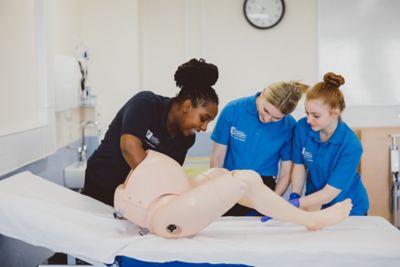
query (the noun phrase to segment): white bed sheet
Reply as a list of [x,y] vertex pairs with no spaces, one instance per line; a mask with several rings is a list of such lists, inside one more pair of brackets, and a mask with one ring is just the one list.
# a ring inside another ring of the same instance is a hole
[[318,231],[308,231],[302,226],[272,220],[265,224],[260,223],[258,217],[226,217],[218,220],[194,237],[175,240],[168,240],[152,235],[141,236],[137,234],[137,227],[128,221],[114,219],[112,207],[45,180],[28,172],[24,172],[0,181],[0,233],[34,245],[46,247],[56,252],[61,252],[105,263],[112,263],[118,254],[146,261],[163,262],[176,260],[190,262],[229,263],[238,263],[259,266],[400,266],[400,232],[383,218],[370,216],[366,217],[350,217],[341,224]]

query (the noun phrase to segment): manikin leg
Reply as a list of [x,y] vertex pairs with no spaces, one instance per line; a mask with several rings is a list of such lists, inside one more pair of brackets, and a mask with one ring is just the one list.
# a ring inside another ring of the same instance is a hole
[[190,178],[189,179],[191,187],[193,188],[210,181],[211,180],[215,178],[220,177],[223,175],[230,173],[227,169],[221,168],[210,168],[210,169],[194,177]]
[[344,201],[324,210],[309,212],[294,207],[263,184],[260,176],[253,171],[234,171],[233,174],[228,173],[205,182],[183,194],[175,197],[156,209],[152,214],[150,222],[150,232],[166,238],[177,238],[194,235],[218,218],[241,199],[249,199],[247,205],[252,207],[264,214],[279,220],[291,222],[303,225],[312,230],[339,223],[347,217],[350,211],[352,206],[349,200]]
[[149,224],[150,232],[166,238],[177,238],[194,235],[219,218],[236,203],[241,197],[246,189],[246,184],[237,179],[233,179],[229,172],[219,177],[215,177],[207,182],[205,182],[182,194],[169,199],[164,205],[158,207],[152,214]]
[[349,214],[352,207],[351,200],[348,199],[324,210],[312,211],[305,211],[295,207],[289,203],[266,186],[264,186],[257,172],[246,170],[233,171],[233,177],[243,181],[248,185],[248,189],[245,194],[245,198],[251,203],[246,203],[247,205],[252,207],[261,213],[278,220],[290,222],[306,226],[309,230],[316,230],[326,226],[337,224],[346,218]]

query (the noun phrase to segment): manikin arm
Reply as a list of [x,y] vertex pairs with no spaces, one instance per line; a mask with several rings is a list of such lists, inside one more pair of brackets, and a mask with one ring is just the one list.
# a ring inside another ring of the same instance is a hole
[[283,195],[286,191],[289,185],[290,181],[290,175],[292,168],[293,164],[292,161],[281,161],[280,164],[279,177],[278,175],[277,183],[275,188],[275,192],[279,195]]
[[213,145],[213,151],[211,156],[210,165],[211,168],[221,168],[223,167],[227,151],[227,145],[217,144],[219,143],[214,142]]

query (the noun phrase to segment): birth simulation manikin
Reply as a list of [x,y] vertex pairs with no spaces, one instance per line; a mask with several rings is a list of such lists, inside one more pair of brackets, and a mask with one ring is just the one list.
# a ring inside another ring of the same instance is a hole
[[126,218],[140,227],[142,234],[149,232],[165,238],[180,238],[194,235],[221,216],[236,203],[251,207],[264,214],[279,220],[291,222],[303,225],[312,230],[339,223],[347,217],[351,209],[352,205],[350,200],[343,201],[327,209],[315,211],[305,211],[294,207],[263,184],[261,177],[254,171],[246,170],[230,171],[220,168],[213,168],[194,178],[188,178],[179,164],[171,158],[158,152],[148,150],[146,158],[129,174],[125,182],[117,187],[114,198],[114,206],[117,216]]

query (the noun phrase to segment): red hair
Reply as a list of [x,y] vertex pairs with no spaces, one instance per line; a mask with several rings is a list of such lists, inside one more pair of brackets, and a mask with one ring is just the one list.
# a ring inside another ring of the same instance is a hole
[[345,108],[345,103],[343,94],[339,87],[345,83],[345,79],[341,76],[331,72],[329,72],[324,75],[323,81],[316,84],[310,89],[307,92],[306,96],[306,100],[321,99],[331,108],[334,109],[338,108],[342,112]]

